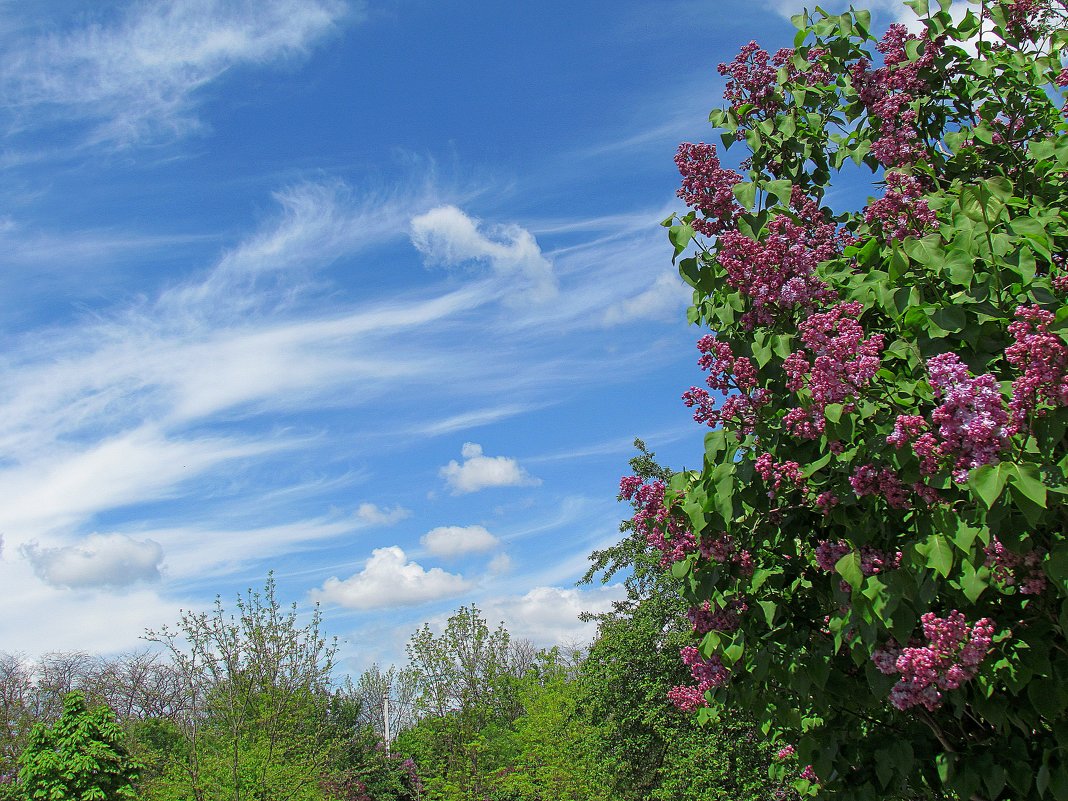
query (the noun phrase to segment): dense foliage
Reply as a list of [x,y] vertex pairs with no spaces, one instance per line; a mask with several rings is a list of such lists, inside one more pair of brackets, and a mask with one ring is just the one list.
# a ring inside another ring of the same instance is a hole
[[89,709],[82,693],[73,692],[64,697],[62,713],[54,725],[37,724],[32,729],[27,746],[20,756],[19,784],[27,799],[34,801],[116,801],[136,798],[135,784],[139,767],[126,750],[124,733],[115,718],[114,712],[106,706]]
[[[690,320],[712,329],[697,343],[707,384],[683,395],[698,421],[710,426],[703,469],[660,480],[626,477],[621,491],[638,506],[635,522],[685,589],[695,641],[681,650],[692,680],[671,691],[676,704],[711,720],[724,708],[754,715],[779,748],[780,770],[801,793],[856,799],[951,794],[967,799],[1068,798],[1068,540],[1068,447],[1068,271],[1068,141],[1064,117],[1068,4],[1061,0],[986,0],[954,22],[947,1],[910,0],[923,25],[916,34],[897,24],[878,37],[866,12],[800,15],[794,46],[770,54],[751,42],[722,72],[729,106],[710,115],[725,146],[747,149],[737,171],[724,166],[712,144],[683,144],[676,157],[689,214],[666,221],[678,258],[695,242],[698,252],[680,260],[681,275],[695,288]],[[832,180],[854,188],[866,173],[875,177],[876,194],[859,210],[834,210]]]

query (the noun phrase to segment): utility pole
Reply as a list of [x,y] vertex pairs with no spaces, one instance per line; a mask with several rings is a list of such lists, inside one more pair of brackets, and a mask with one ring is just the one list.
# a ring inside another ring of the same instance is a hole
[[389,708],[389,701],[388,694],[383,696],[383,715],[386,752],[387,757],[390,756],[390,731]]

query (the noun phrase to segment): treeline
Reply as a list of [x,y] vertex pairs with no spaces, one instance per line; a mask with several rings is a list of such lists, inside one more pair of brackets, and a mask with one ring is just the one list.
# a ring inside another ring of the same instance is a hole
[[[668,702],[668,690],[690,679],[677,654],[692,630],[673,579],[658,570],[642,535],[631,530],[620,545],[596,554],[587,580],[625,570],[628,599],[598,619],[598,636],[588,648],[538,648],[489,623],[475,606],[461,607],[438,634],[425,625],[410,637],[405,667],[372,667],[354,680],[335,681],[336,643],[321,636],[318,611],[302,623],[294,607],[282,608],[270,578],[263,592],[240,596],[232,613],[218,601],[210,612],[184,614],[176,626],[146,633],[156,648],[107,659],[80,653],[51,654],[32,662],[13,655],[0,655],[0,801],[131,797],[151,801],[627,801],[690,799],[743,801],[787,797],[784,788],[769,780],[770,746],[743,721],[729,719],[703,726]],[[645,452],[632,464],[649,475],[658,469]],[[85,790],[106,778],[110,783],[100,796]],[[89,719],[101,704],[108,708],[103,718]],[[109,719],[119,734],[104,734]]]

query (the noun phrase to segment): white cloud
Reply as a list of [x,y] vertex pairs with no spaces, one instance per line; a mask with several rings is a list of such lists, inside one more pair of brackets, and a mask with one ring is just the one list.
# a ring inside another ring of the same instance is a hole
[[507,553],[502,552],[495,555],[488,564],[488,569],[491,574],[497,575],[508,572],[511,568],[512,562]]
[[163,557],[163,551],[159,543],[149,540],[136,540],[121,534],[91,534],[80,545],[63,547],[43,548],[35,543],[25,544],[21,550],[41,579],[52,586],[68,588],[123,587],[142,581],[154,581],[160,578],[159,567]]
[[604,313],[603,320],[606,325],[615,325],[645,319],[677,319],[679,309],[688,306],[692,301],[692,289],[670,271],[661,274],[649,288],[637,295],[612,305]]
[[509,486],[524,486],[541,484],[540,479],[529,476],[519,465],[515,459],[503,456],[489,457],[483,455],[482,447],[475,443],[464,443],[461,453],[464,460],[462,464],[453,459],[438,471],[455,494],[462,494],[474,492],[488,487]]
[[347,11],[343,0],[173,0],[165,3],[136,3],[117,20],[92,23],[76,31],[18,42],[9,49],[2,62],[0,95],[8,106],[22,112],[20,122],[32,128],[34,122],[82,118],[96,124],[89,141],[126,145],[153,139],[166,139],[187,134],[201,126],[195,112],[199,93],[235,66],[268,64],[300,56],[335,27]]
[[400,506],[395,506],[389,509],[379,507],[375,504],[366,502],[359,505],[356,515],[359,519],[370,525],[392,525],[410,516],[410,510]]
[[564,643],[591,641],[596,633],[596,622],[582,622],[578,617],[582,612],[600,613],[611,611],[613,601],[624,600],[626,593],[622,585],[610,585],[589,589],[565,588],[550,586],[538,586],[521,596],[501,597],[479,603],[488,620],[503,619],[508,630],[514,637],[527,638],[542,646]]
[[414,561],[409,561],[404,551],[398,545],[374,550],[361,571],[344,580],[331,576],[320,589],[312,592],[312,596],[317,600],[349,608],[366,609],[416,605],[457,595],[470,589],[472,585],[460,575],[449,573],[437,567],[427,570]]
[[464,527],[458,526],[437,527],[431,530],[421,538],[421,542],[429,552],[437,556],[446,557],[454,557],[466,553],[491,551],[499,545],[499,540],[482,526],[473,525]]
[[557,286],[552,263],[545,257],[532,234],[519,226],[511,225],[491,227],[487,236],[480,231],[480,224],[455,206],[445,204],[411,219],[411,239],[428,264],[458,265],[471,261],[486,261],[498,275],[523,279],[518,289],[510,288],[509,296],[518,302],[541,302],[557,296]]

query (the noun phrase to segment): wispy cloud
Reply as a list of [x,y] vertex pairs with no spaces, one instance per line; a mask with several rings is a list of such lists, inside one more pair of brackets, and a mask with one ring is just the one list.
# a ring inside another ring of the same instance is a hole
[[133,4],[117,18],[100,17],[84,27],[55,34],[23,36],[10,44],[2,62],[0,96],[16,116],[13,127],[31,129],[54,122],[85,121],[92,126],[88,142],[122,146],[183,136],[202,126],[195,111],[204,89],[233,68],[244,65],[257,66],[281,62],[301,56],[339,24],[350,10],[342,0],[173,0],[163,3]]
[[423,255],[428,264],[459,265],[472,261],[486,261],[498,275],[517,278],[520,282],[513,298],[515,302],[543,302],[556,296],[558,290],[552,264],[543,254],[533,235],[518,225],[502,225],[490,227],[484,234],[480,222],[471,218],[455,206],[445,204],[411,219],[411,236],[413,244]]
[[606,325],[617,325],[644,319],[674,319],[680,311],[692,302],[692,289],[671,271],[660,274],[653,283],[643,292],[609,306],[604,313],[603,320]]

